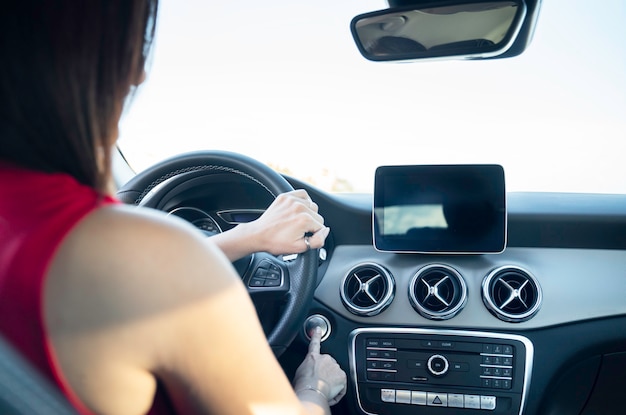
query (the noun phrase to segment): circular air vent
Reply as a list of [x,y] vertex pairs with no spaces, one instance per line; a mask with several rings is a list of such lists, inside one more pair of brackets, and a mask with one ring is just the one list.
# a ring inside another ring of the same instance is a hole
[[340,292],[342,301],[347,309],[354,314],[362,316],[372,316],[380,313],[390,304],[393,299],[395,291],[395,283],[393,277],[386,269],[379,265],[371,263],[364,263],[356,266],[345,276],[342,283]]
[[443,320],[452,318],[461,311],[465,304],[467,299],[467,288],[464,280],[460,274],[454,269],[446,265],[434,264],[420,269],[415,275],[411,281],[409,288],[409,298],[412,305],[418,313],[427,318],[437,320]]
[[542,299],[542,293],[539,285],[536,279],[528,272],[518,267],[512,266],[504,266],[493,270],[484,280],[482,286],[482,295],[484,303],[491,313],[503,321],[512,322],[523,322],[533,317],[540,308]]

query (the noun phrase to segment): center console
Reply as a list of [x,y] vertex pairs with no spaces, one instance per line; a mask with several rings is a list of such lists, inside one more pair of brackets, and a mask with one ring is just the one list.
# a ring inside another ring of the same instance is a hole
[[419,329],[365,328],[354,330],[350,336],[350,370],[360,410],[365,414],[377,414],[472,415],[484,414],[503,415],[521,415],[531,375],[533,356],[533,345],[527,338],[517,335],[467,331]]

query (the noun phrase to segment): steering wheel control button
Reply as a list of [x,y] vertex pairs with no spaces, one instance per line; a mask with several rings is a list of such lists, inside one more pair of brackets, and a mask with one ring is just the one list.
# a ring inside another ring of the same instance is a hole
[[310,341],[314,332],[317,327],[321,327],[322,332],[321,342],[325,341],[330,335],[331,331],[331,325],[329,320],[324,316],[320,314],[316,314],[310,316],[306,319],[303,327],[304,331],[305,337]]
[[283,278],[282,270],[277,266],[266,260],[264,260],[258,265],[248,283],[248,286],[253,288],[264,287],[280,287],[282,284],[282,276]]
[[429,372],[435,376],[441,376],[445,375],[448,371],[449,367],[449,363],[447,359],[443,356],[438,354],[435,354],[430,357],[427,362],[427,367]]
[[251,278],[248,285],[250,286],[248,287],[260,287],[264,286],[265,282],[265,280],[264,278],[254,277],[252,278]]

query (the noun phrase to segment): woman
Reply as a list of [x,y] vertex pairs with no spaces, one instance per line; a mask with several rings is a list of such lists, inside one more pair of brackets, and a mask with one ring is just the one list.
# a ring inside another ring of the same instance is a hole
[[105,0],[85,2],[69,0],[30,1],[12,0],[0,7],[0,278],[0,331],[37,367],[57,385],[80,412],[109,414],[178,413],[258,414],[329,413],[329,407],[345,394],[346,375],[330,356],[319,354],[319,333],[314,334],[307,357],[297,371],[292,388],[267,343],[246,290],[229,262],[253,252],[290,253],[321,247],[329,231],[306,192],[300,190],[279,196],[260,219],[208,240],[187,223],[159,212],[122,205],[111,194],[111,155],[124,102],[132,89],[142,81],[145,61],[153,36],[158,1]]

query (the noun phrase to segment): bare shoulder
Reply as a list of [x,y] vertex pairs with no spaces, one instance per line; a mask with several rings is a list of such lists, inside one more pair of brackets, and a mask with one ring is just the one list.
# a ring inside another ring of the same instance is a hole
[[[140,256],[144,252],[149,255],[156,253],[160,250],[174,254],[181,254],[195,247],[205,250],[214,250],[213,254],[218,252],[212,244],[206,243],[207,239],[190,224],[179,218],[167,215],[163,212],[151,209],[134,207],[123,205],[113,205],[98,209],[76,227],[76,238],[90,245],[103,248],[100,244],[105,244],[117,254],[121,254],[129,248]],[[100,254],[107,256],[110,251],[104,250]]]
[[[179,218],[152,209],[132,207],[123,205],[114,205],[97,210],[78,225],[68,240],[70,244],[76,243],[76,248],[96,262],[117,263],[129,271],[133,271],[133,263],[147,269],[154,268],[161,269],[168,264],[172,267],[183,267],[187,265],[199,265],[203,263],[216,261],[224,263],[228,262],[216,246],[192,225]],[[200,264],[193,262],[200,260]]]
[[[53,261],[50,274],[53,283],[59,283],[63,289],[98,287],[98,291],[90,294],[126,299],[125,294],[130,295],[138,290],[131,304],[159,300],[149,295],[165,294],[168,299],[178,298],[182,301],[186,301],[184,286],[196,284],[210,288],[203,280],[212,279],[214,289],[237,278],[230,263],[217,247],[187,222],[155,210],[118,205],[98,209],[77,225],[65,239]],[[173,290],[179,295],[171,296]],[[202,287],[195,286],[194,291]]]

